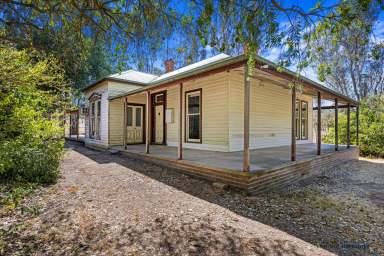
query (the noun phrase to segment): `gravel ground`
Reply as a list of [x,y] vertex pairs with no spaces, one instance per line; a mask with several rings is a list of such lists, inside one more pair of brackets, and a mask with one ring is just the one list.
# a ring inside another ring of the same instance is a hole
[[[141,161],[84,148],[78,144],[70,143],[61,167],[62,176],[58,184],[38,190],[35,195],[26,199],[21,207],[11,215],[2,216],[0,222],[4,255],[187,255],[329,255],[330,253],[316,246],[338,254],[347,255],[384,255],[383,237],[384,231],[384,161],[363,159],[346,164],[281,191],[262,195],[254,196],[230,189],[223,190],[215,187],[209,182],[184,175],[170,168],[161,167]],[[22,207],[39,209],[37,213],[21,211]]]

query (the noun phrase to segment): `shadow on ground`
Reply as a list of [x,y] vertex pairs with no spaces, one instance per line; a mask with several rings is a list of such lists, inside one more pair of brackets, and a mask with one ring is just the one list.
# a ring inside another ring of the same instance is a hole
[[[381,232],[368,227],[360,226],[360,221],[353,211],[350,216],[344,216],[350,206],[329,198],[321,198],[322,189],[326,188],[326,193],[351,192],[358,197],[371,203],[378,207],[383,207],[384,198],[383,189],[384,164],[382,162],[352,161],[342,170],[338,170],[332,174],[324,173],[312,179],[302,181],[295,187],[288,188],[282,192],[276,192],[267,194],[252,196],[236,190],[221,190],[213,187],[211,182],[186,175],[176,169],[153,164],[129,157],[102,151],[91,150],[78,143],[69,142],[65,145],[100,164],[115,163],[180,190],[193,196],[224,207],[238,214],[284,231],[292,235],[336,253],[345,253],[342,255],[364,255],[377,249],[384,250],[380,241],[382,235],[374,232]],[[383,170],[382,174],[376,171],[377,179],[368,180],[364,179],[367,173],[361,173],[362,178],[351,177],[350,172],[358,172],[353,168],[366,168],[369,175],[369,170]],[[167,243],[176,243],[170,241],[165,232],[162,237],[162,246],[167,247]],[[363,219],[361,223],[371,222],[369,211],[367,219]],[[286,248],[280,248],[276,245],[277,250],[283,255]],[[241,254],[240,249],[235,246],[233,254]],[[197,237],[191,237],[192,240],[204,239],[204,235]],[[169,227],[163,229],[170,233],[176,232]],[[305,189],[312,186],[312,182],[316,184],[315,189]],[[344,244],[350,244],[351,248],[343,249]],[[373,239],[365,233],[374,233]],[[228,239],[237,239],[230,236],[230,231],[226,230],[229,234]],[[355,249],[362,244],[364,252],[360,248]],[[169,248],[178,248],[174,245]],[[129,233],[135,233],[132,229]],[[368,247],[373,244],[372,249]],[[254,248],[256,252],[259,248]]]

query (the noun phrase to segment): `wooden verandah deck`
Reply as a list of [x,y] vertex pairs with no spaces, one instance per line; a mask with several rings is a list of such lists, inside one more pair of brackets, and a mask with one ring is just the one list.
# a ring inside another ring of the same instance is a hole
[[133,145],[128,145],[126,150],[121,146],[112,147],[112,149],[117,150],[124,154],[182,170],[189,174],[224,183],[251,191],[259,192],[286,185],[325,168],[331,168],[344,161],[358,157],[358,148],[354,147],[347,148],[346,146],[340,145],[338,151],[334,151],[334,145],[322,144],[322,153],[320,156],[316,155],[317,151],[317,144],[297,144],[297,160],[292,162],[290,156],[290,146],[283,146],[250,150],[250,172],[243,172],[243,152],[222,152],[192,149],[183,149],[183,160],[177,160],[177,147],[161,145],[151,145],[150,154],[145,154],[145,144]]

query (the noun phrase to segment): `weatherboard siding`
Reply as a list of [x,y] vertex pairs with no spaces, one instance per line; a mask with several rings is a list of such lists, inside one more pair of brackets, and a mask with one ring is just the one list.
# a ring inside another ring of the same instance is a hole
[[[125,97],[121,98],[118,98],[110,101],[109,108],[109,130],[109,146],[119,145],[123,145],[123,133],[124,111],[124,103]],[[146,95],[142,94],[127,96],[128,106],[130,103],[141,104],[145,104],[146,100]]]
[[[218,151],[228,151],[228,147],[229,143],[228,138],[228,107],[227,103],[228,95],[228,77],[226,71],[209,76],[200,78],[194,80],[188,81],[183,84],[183,107],[183,147],[187,148],[204,149]],[[202,143],[187,143],[184,141],[185,135],[184,124],[185,126],[185,92],[189,91],[202,88]],[[167,124],[167,145],[176,146],[178,141],[179,117],[179,87],[177,86],[167,90],[167,108],[174,110],[174,122]]]
[[[96,86],[92,87],[92,89],[86,91],[85,96],[87,100],[88,114],[85,119],[85,143],[90,146],[98,146],[104,148],[108,148],[108,113],[109,106],[108,95],[108,82],[103,82]],[[101,94],[101,104],[100,127],[100,139],[91,139],[89,136],[89,123],[90,105],[88,99],[93,93],[97,93]]]
[[[268,82],[259,82],[251,78],[250,138],[250,149],[262,148],[289,145],[291,142],[291,97],[290,90]],[[243,73],[231,71],[230,79],[229,100],[229,151],[238,151],[243,150],[243,139],[244,81]],[[297,143],[312,142],[312,97],[304,95],[299,95],[298,98],[308,101],[309,110],[308,117],[308,140],[304,141],[299,141]]]
[[[243,150],[244,84],[244,78],[241,70],[230,70],[184,82],[183,87],[182,125],[183,141],[183,148],[203,149],[227,152]],[[250,149],[289,145],[291,141],[291,97],[290,90],[269,82],[261,82],[251,79]],[[123,139],[123,128],[124,112],[123,107],[124,97],[108,101],[108,97],[124,92],[135,90],[138,86],[108,81],[96,86],[86,92],[87,99],[92,93],[97,92],[102,94],[100,140],[89,139],[89,117],[86,118],[86,143],[91,145],[106,147],[113,145],[122,145]],[[185,143],[185,92],[197,89],[202,89],[202,143]],[[167,134],[167,146],[178,146],[179,116],[179,83],[174,86],[167,88],[167,109],[172,109],[173,115],[173,122],[166,124]],[[298,140],[297,143],[312,142],[313,134],[313,125],[312,96],[298,94],[298,98],[308,101],[308,140],[304,141]],[[146,96],[144,92],[136,95],[127,96],[128,103],[146,104]]]
[[110,146],[115,145],[123,145],[123,136],[124,104],[124,98],[117,98],[119,99],[111,100],[109,103],[109,144]]

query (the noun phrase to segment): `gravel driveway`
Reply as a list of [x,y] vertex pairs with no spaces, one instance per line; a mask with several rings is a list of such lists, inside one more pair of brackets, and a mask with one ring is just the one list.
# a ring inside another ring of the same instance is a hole
[[330,255],[320,247],[341,255],[384,255],[384,160],[361,159],[349,162],[280,191],[254,196],[236,190],[215,188],[210,182],[190,177],[170,168],[166,168],[129,158],[89,149],[75,143],[70,143],[61,167],[62,176],[58,184],[39,190],[36,195],[25,200],[14,215],[0,217],[0,247],[6,255]]
[[233,200],[242,193],[218,190],[208,182],[188,177],[173,170],[131,159],[96,151],[71,143],[62,163],[62,177],[57,185],[43,189],[24,205],[39,205],[40,213],[35,216],[18,213],[3,219],[3,229],[8,230],[7,243],[5,254],[26,255],[143,255],[330,255],[331,253],[272,227],[242,216],[229,209],[214,203],[212,199],[230,193],[234,193]]

